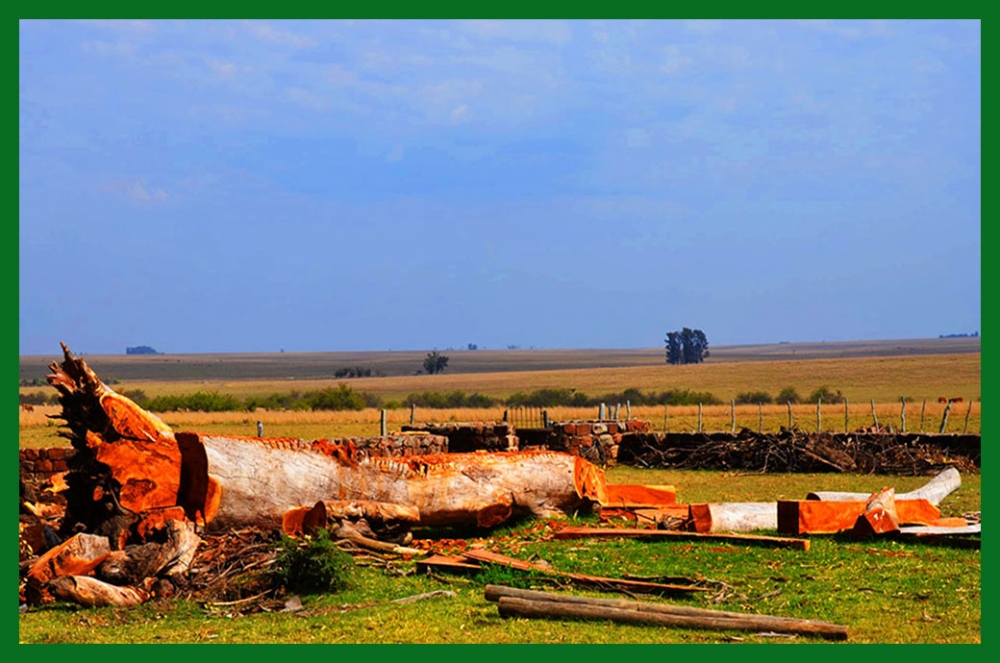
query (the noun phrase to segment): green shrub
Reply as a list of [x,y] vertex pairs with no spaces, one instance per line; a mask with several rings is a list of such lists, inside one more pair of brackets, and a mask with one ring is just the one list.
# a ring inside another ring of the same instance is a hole
[[768,404],[772,403],[772,397],[765,391],[748,391],[737,394],[735,400],[735,404],[741,405],[752,404]]
[[840,389],[834,393],[826,386],[821,386],[814,390],[805,401],[806,403],[815,404],[822,398],[822,403],[833,404],[844,403],[844,397]]
[[781,404],[796,404],[801,402],[801,398],[796,390],[792,387],[786,387],[781,390],[775,400],[776,403]]
[[353,558],[336,546],[325,529],[320,529],[313,535],[297,539],[283,535],[280,549],[272,567],[272,571],[275,584],[292,592],[308,594],[335,592],[345,589],[350,586],[355,566]]
[[238,411],[245,409],[245,404],[234,396],[227,394],[221,394],[217,392],[197,392],[192,394],[159,396],[147,402],[143,407],[153,411],[162,412],[183,410],[207,412]]
[[305,401],[310,409],[315,410],[364,410],[367,404],[364,394],[356,392],[342,382],[337,389],[328,388],[315,392],[310,392],[305,395]]

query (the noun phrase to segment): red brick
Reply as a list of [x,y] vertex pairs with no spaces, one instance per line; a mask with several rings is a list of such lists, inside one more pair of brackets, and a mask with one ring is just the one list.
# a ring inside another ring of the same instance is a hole
[[41,459],[36,462],[36,472],[53,472],[53,466],[51,461],[47,459]]
[[61,460],[66,457],[65,448],[52,448],[48,450],[48,456],[50,460]]

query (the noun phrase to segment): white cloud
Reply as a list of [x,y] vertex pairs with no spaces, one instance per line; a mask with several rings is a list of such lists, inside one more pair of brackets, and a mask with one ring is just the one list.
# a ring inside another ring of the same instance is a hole
[[222,61],[207,57],[205,57],[204,60],[207,66],[216,74],[224,78],[232,78],[236,73],[238,69],[236,65],[230,62]]
[[291,46],[298,48],[310,47],[316,44],[315,40],[309,37],[276,27],[270,23],[258,21],[244,21],[243,25],[248,32],[262,40],[275,44]]
[[394,147],[389,153],[386,157],[386,162],[391,163],[399,162],[403,159],[405,151],[404,146],[398,142]]
[[461,104],[461,105],[453,109],[450,114],[450,118],[452,121],[457,123],[463,121],[468,117],[469,113],[469,107],[465,104]]
[[562,46],[568,43],[572,37],[572,30],[567,22],[555,20],[471,20],[459,22],[459,26],[461,30],[481,38],[496,38],[509,39],[517,41],[538,42]]
[[138,203],[163,203],[170,197],[163,189],[155,189],[151,190],[146,186],[145,182],[137,181],[132,186],[128,195],[132,201]]

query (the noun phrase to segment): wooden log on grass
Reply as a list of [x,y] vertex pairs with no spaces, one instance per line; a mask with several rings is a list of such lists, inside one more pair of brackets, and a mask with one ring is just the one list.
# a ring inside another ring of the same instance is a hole
[[500,617],[509,617],[564,619],[605,620],[621,623],[716,630],[765,631],[814,635],[837,640],[847,640],[848,632],[846,627],[802,620],[796,626],[785,620],[776,620],[766,616],[748,615],[741,617],[718,617],[702,615],[681,615],[633,609],[627,609],[580,603],[529,600],[503,595],[497,601]]
[[61,576],[89,574],[101,564],[111,552],[110,543],[107,537],[83,533],[79,533],[50,549],[31,564],[26,575],[26,600],[33,605],[49,601],[51,597],[46,588],[50,581]]
[[[926,500],[935,506],[939,505],[943,499],[960,487],[961,479],[959,471],[953,467],[949,467],[940,472],[923,486],[915,490],[895,495],[896,503],[907,500]],[[817,491],[808,493],[806,500],[835,501],[866,501],[871,493],[864,493],[829,491]]]
[[827,634],[838,638],[842,632],[846,638],[847,628],[825,621],[742,613],[669,604],[630,600],[587,597],[563,593],[547,592],[495,585],[487,585],[484,592],[484,598],[489,601],[496,602],[505,597],[533,601],[592,606],[598,608],[628,610],[655,614],[737,620],[757,619],[760,630],[790,633],[817,634]]
[[310,441],[287,438],[255,438],[175,432],[160,419],[104,385],[83,360],[75,357],[64,344],[64,362],[51,364],[50,383],[59,391],[62,410],[75,449],[77,467],[67,475],[67,514],[63,525],[68,531],[79,524],[87,531],[110,536],[113,550],[123,547],[132,526],[151,510],[181,507],[186,518],[214,530],[252,526],[278,528],[289,509],[330,499],[386,502],[417,507],[423,525],[467,525],[491,527],[515,515],[561,516],[606,500],[603,471],[584,459],[564,453],[544,451],[501,452],[488,454],[443,454],[396,459],[367,457],[349,444],[336,444],[324,439]]
[[47,587],[52,594],[59,599],[79,604],[85,607],[101,607],[105,606],[126,607],[131,607],[147,601],[150,597],[149,593],[141,588],[129,586],[118,586],[87,576],[62,576],[49,582]]
[[700,533],[731,532],[748,532],[757,530],[777,528],[777,502],[761,502],[759,503],[707,503],[690,505],[690,513],[695,531]]

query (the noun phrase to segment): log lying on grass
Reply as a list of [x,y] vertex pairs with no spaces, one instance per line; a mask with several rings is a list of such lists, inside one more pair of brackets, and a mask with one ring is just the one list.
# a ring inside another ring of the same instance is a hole
[[179,508],[186,519],[207,525],[208,530],[250,526],[280,528],[284,514],[293,507],[331,500],[369,500],[415,506],[420,514],[420,525],[464,525],[493,526],[513,515],[559,516],[607,500],[603,471],[585,460],[565,453],[538,451],[433,455],[400,459],[369,458],[349,445],[337,445],[325,440],[270,439],[174,432],[164,422],[104,385],[83,360],[75,357],[64,344],[64,362],[51,364],[50,382],[59,392],[64,420],[77,453],[66,479],[67,513],[62,526],[65,533],[80,525],[86,531],[109,536],[113,550],[123,548],[138,523],[154,511]]
[[[906,493],[897,494],[895,497],[897,504],[902,501],[913,500],[926,500],[935,507],[939,505],[943,499],[960,487],[961,479],[959,471],[953,467],[949,467],[939,473],[926,484],[920,488]],[[807,500],[831,501],[867,501],[871,493],[862,493],[827,491],[817,491],[807,494]]]
[[707,503],[690,505],[690,513],[695,531],[701,533],[730,532],[747,532],[766,529],[772,530],[777,528],[777,502],[760,502],[758,503]]
[[144,602],[150,598],[150,594],[141,588],[128,586],[119,586],[104,582],[93,577],[72,575],[56,578],[49,582],[47,587],[56,598],[89,607],[113,606],[120,607],[131,607]]
[[[847,640],[848,628],[831,622],[713,610],[667,604],[576,596],[559,593],[543,592],[487,584],[484,594],[486,600],[499,603],[501,616],[607,619],[629,623],[650,623],[659,625],[727,630],[746,630],[809,635],[816,635],[833,640]],[[642,617],[652,617],[648,622]]]
[[794,549],[808,551],[810,547],[809,539],[787,538],[748,534],[683,532],[679,531],[651,529],[592,527],[565,527],[555,532],[553,538],[559,540],[587,538],[632,538],[642,540],[698,540],[727,542],[736,545],[748,545]]
[[360,534],[369,538],[397,543],[408,543],[412,538],[409,529],[420,521],[418,508],[412,506],[364,500],[319,501],[312,507],[297,507],[285,513],[282,519],[282,531],[286,534],[294,536],[301,534],[312,535],[320,529],[334,530],[341,524],[347,522]]
[[26,574],[26,596],[29,604],[37,604],[51,600],[47,587],[50,581],[61,576],[84,575],[91,573],[95,569],[108,557],[111,551],[108,539],[102,536],[80,533],[52,548],[32,563]]

